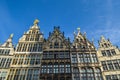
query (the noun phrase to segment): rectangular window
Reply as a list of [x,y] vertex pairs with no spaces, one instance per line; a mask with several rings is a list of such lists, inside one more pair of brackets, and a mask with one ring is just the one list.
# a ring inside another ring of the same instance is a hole
[[48,65],[48,68],[47,73],[53,73],[52,69],[52,65]]
[[70,73],[71,72],[70,69],[70,65],[68,64],[64,67],[66,67],[66,73]]
[[102,56],[107,56],[105,51],[103,50],[102,52],[101,50]]
[[90,63],[91,62],[90,55],[91,54],[86,54],[85,52],[84,57],[84,62],[86,63]]
[[59,70],[60,73],[64,73],[64,64],[61,64]]
[[109,69],[110,70],[114,70],[114,68],[112,62],[113,61],[107,61],[107,62]]
[[72,63],[77,63],[77,55],[76,54],[72,54]]
[[97,61],[98,63],[97,55],[94,53],[91,54],[92,58],[92,62],[96,63]]
[[116,53],[114,49],[111,50],[112,55],[116,55]]
[[105,61],[100,62],[102,63],[103,70],[108,70],[107,65]]
[[59,53],[59,58],[64,58],[64,53],[62,52]]
[[82,53],[80,53],[79,56],[79,62],[82,63],[84,62],[84,58]]
[[35,59],[31,59],[30,61],[30,65],[34,65]]
[[110,50],[106,50],[107,55],[110,56],[111,56]]
[[58,73],[58,65],[56,63],[54,66],[54,73]]
[[106,80],[111,80],[111,76],[110,75],[106,75]]
[[120,69],[119,62],[118,64],[117,60],[113,60],[113,62],[115,69]]
[[111,76],[112,80],[118,80],[117,75],[113,75]]

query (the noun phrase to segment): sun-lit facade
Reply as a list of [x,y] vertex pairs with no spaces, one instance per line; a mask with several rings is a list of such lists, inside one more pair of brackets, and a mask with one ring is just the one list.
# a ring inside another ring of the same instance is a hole
[[7,41],[4,44],[0,45],[0,80],[120,80],[120,51],[118,47],[112,45],[108,38],[108,40],[107,40],[102,36],[99,42],[99,46],[98,50],[94,45],[93,41],[89,41],[86,36],[86,33],[82,33],[78,27],[77,32],[74,32],[73,37],[74,37],[73,41],[68,37],[69,38],[66,37],[64,32],[61,31],[59,26],[55,26],[52,32],[49,32],[48,38],[44,38],[43,33],[41,33],[40,28],[38,24],[39,20],[36,19],[33,24],[27,32],[25,32],[19,40],[17,45],[14,47],[12,43],[13,34],[11,34]]
[[13,58],[14,51],[14,47],[12,43],[13,34],[12,33],[8,39],[4,44],[0,45],[0,80],[6,80],[7,76],[9,72],[11,63]]
[[74,40],[72,44],[72,47],[70,53],[71,51],[70,55],[71,53],[71,62],[72,66],[71,64],[72,69],[71,67],[72,71],[72,80],[103,80],[102,75],[102,74],[99,63],[97,56],[97,52],[93,43],[94,42],[90,42],[86,37],[86,33],[82,34],[80,31],[80,28],[78,28],[78,32],[76,33],[74,33]]
[[39,80],[40,69],[42,54],[43,37],[43,35],[40,31],[39,27],[38,26],[38,20],[35,20],[34,25],[31,27],[30,28],[27,32],[25,32],[23,36],[20,38],[15,51],[14,57],[12,63],[10,67],[10,70],[7,80]]
[[107,40],[103,37],[105,36],[101,36],[101,38],[99,42],[98,55],[99,60],[101,64],[101,69],[103,73],[104,80],[120,80],[120,49],[119,51],[118,47],[112,45],[112,44],[109,39]]

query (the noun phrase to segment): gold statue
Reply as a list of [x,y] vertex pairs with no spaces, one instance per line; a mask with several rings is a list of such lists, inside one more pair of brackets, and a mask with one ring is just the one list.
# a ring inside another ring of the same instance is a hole
[[34,25],[39,23],[39,21],[40,20],[36,19],[35,18]]

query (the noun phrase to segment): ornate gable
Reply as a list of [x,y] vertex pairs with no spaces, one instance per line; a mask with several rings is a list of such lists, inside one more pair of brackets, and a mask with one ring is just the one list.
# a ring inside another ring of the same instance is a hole
[[12,48],[14,47],[12,43],[13,35],[14,34],[11,34],[6,42],[2,45],[1,46],[1,47],[5,47]]
[[106,40],[104,36],[102,35],[99,42],[99,47],[105,47],[103,48],[112,47],[112,45],[109,39]]
[[36,19],[33,24],[34,25],[30,27],[30,29],[26,32],[24,34],[20,39],[19,41],[22,41],[20,42],[25,41],[43,41],[43,35],[40,31],[40,29],[38,25],[38,22],[40,22]]
[[86,37],[86,33],[82,34],[80,31],[80,28],[77,28],[78,31],[76,32],[78,33],[74,32],[74,41],[72,47],[75,48],[80,49],[84,49],[88,48],[95,49],[94,44],[93,46],[93,42],[90,42]]
[[60,31],[60,27],[54,27],[54,29],[52,33],[50,32],[49,31],[49,36],[46,42],[45,41],[46,46],[45,47],[49,49],[54,49],[52,48],[56,49],[69,48],[70,46],[70,42],[69,37],[67,40],[64,35],[64,34],[65,33]]

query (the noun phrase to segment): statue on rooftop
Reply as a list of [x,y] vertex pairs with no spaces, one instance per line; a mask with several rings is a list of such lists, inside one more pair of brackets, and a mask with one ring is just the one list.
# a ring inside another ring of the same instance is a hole
[[39,20],[37,19],[34,20],[34,25],[38,24],[39,22]]

